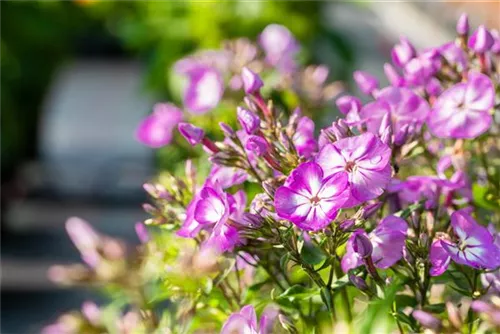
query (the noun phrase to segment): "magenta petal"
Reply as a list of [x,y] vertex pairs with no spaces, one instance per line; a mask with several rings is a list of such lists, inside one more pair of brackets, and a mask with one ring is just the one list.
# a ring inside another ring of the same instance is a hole
[[204,113],[216,107],[222,97],[224,90],[224,85],[221,74],[215,68],[209,67],[199,67],[189,71],[190,81],[184,96],[184,103],[191,112],[198,114]]
[[206,187],[201,190],[200,195],[200,199],[197,204],[195,210],[195,214],[194,216],[197,222],[201,224],[214,224],[220,222],[225,215],[227,214],[225,205],[222,199],[218,195],[214,189]]
[[449,265],[451,259],[448,252],[443,248],[441,240],[437,240],[432,243],[430,250],[430,256],[429,258],[431,263],[430,276],[438,276],[444,273],[447,269]]
[[386,168],[380,171],[373,171],[360,168],[358,170],[351,174],[351,191],[354,198],[360,202],[364,202],[368,200],[376,198],[382,194],[389,183],[391,178],[392,170],[390,165],[387,165]]
[[341,267],[344,273],[346,273],[350,270],[358,267],[363,264],[363,261],[359,254],[354,251],[353,247],[353,243],[355,238],[357,234],[361,234],[367,236],[366,232],[363,230],[356,230],[350,237],[347,242],[346,247],[346,252],[341,261]]
[[299,222],[307,217],[311,208],[310,202],[308,198],[298,193],[287,187],[279,187],[276,192],[274,200],[277,214],[281,217],[289,220],[293,222]]

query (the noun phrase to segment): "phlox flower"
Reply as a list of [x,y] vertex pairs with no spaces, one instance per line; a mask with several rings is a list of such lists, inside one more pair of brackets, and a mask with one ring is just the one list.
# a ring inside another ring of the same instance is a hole
[[499,246],[495,244],[493,235],[484,227],[480,225],[469,215],[465,209],[454,212],[451,216],[451,226],[455,234],[455,240],[439,239],[433,242],[430,252],[430,259],[432,266],[431,271],[431,275],[436,276],[442,274],[447,268],[451,259],[458,264],[466,265],[478,269],[494,269],[500,266],[500,250]]
[[338,210],[348,198],[349,193],[345,191],[347,187],[347,175],[343,173],[338,173],[329,177],[325,177],[322,169],[316,162],[308,162],[300,165],[295,169],[287,179],[284,186],[279,187],[276,191],[274,200],[276,211],[279,217],[289,220],[303,230],[316,231],[325,228],[332,220],[336,218]]
[[429,116],[428,123],[429,128],[432,134],[440,138],[475,138],[488,130],[492,121],[492,117],[489,111],[494,105],[495,97],[495,93],[493,85],[490,78],[480,73],[469,73],[467,82],[456,84],[445,91],[438,97]]
[[350,197],[348,201],[344,203],[344,207],[350,207],[377,197],[381,195],[391,179],[392,170],[390,165],[391,149],[372,133],[365,133],[358,136],[345,138],[323,147],[316,158],[316,162],[320,165],[327,176],[337,173],[341,173],[348,176],[349,183]]

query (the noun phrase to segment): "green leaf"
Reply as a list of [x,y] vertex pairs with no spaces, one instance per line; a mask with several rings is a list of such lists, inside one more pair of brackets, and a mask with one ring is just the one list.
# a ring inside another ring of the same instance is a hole
[[282,299],[288,299],[293,302],[294,300],[298,299],[302,300],[303,299],[308,299],[315,296],[319,294],[319,289],[317,288],[307,288],[301,285],[295,285],[289,288],[276,298],[277,300]]
[[283,255],[280,259],[280,266],[282,270],[286,272],[287,270],[287,265],[290,259],[290,253],[287,252],[287,253]]
[[337,280],[332,283],[331,288],[334,291],[339,289],[351,283],[350,282],[348,276],[349,275],[344,275],[344,276]]
[[395,299],[397,308],[398,310],[409,306],[411,307],[415,307],[413,306],[417,305],[417,301],[415,297],[408,295],[402,294],[398,294],[400,295],[396,295]]
[[304,262],[310,265],[316,265],[320,263],[326,259],[326,254],[319,248],[311,244],[307,243],[303,245],[303,246],[300,253],[302,258]]
[[439,303],[437,304],[433,304],[425,306],[423,309],[428,312],[433,313],[437,313],[437,314],[441,313],[445,311],[445,304],[443,303]]
[[479,206],[486,209],[491,210],[500,211],[500,198],[495,198],[494,194],[489,192],[488,187],[479,185],[474,183],[472,187],[473,199],[474,203]]
[[323,287],[320,291],[321,298],[327,307],[328,310],[331,311],[333,307],[333,302],[331,294],[328,288],[327,287]]

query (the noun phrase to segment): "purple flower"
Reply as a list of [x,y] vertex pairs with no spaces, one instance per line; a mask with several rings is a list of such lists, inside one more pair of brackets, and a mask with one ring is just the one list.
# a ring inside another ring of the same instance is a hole
[[216,107],[221,99],[224,92],[224,83],[220,72],[215,68],[207,66],[200,66],[189,70],[186,74],[189,76],[189,83],[184,95],[184,104],[190,111],[196,114],[202,114]]
[[405,82],[412,85],[417,86],[421,86],[426,84],[430,79],[439,69],[441,65],[440,53],[436,49],[432,49],[427,51],[412,59],[405,65],[404,70]]
[[451,225],[457,239],[456,242],[441,240],[442,246],[454,262],[480,269],[495,269],[500,266],[500,248],[494,243],[494,239],[490,232],[484,227],[480,225],[464,210],[457,210],[451,216]]
[[400,67],[404,67],[411,59],[415,57],[416,53],[415,49],[411,43],[405,38],[401,36],[399,44],[394,46],[391,52],[392,61],[396,66]]
[[266,55],[266,61],[272,66],[276,66],[280,71],[287,72],[295,71],[296,65],[294,59],[299,49],[299,45],[298,43],[290,31],[284,26],[276,24],[269,24],[262,32],[259,37],[259,42],[263,49]]
[[438,203],[441,188],[446,185],[446,182],[436,176],[410,176],[405,181],[399,182],[395,182],[389,186],[389,191],[398,193],[399,199],[405,204],[412,204],[421,200],[422,199],[426,199],[425,205],[426,209],[433,209]]
[[179,131],[189,143],[193,146],[197,145],[197,144],[201,143],[205,135],[204,130],[189,123],[179,123],[178,127]]
[[465,13],[463,13],[458,20],[456,26],[456,30],[458,34],[458,35],[463,36],[468,35],[469,31],[469,22],[468,15]]
[[474,33],[470,37],[468,43],[468,47],[478,53],[484,53],[490,50],[490,49],[494,44],[494,38],[488,30],[484,25],[480,25]]
[[153,109],[153,113],[145,118],[139,125],[136,131],[136,139],[145,145],[155,148],[161,147],[169,144],[173,137],[173,131],[175,127],[182,119],[182,113],[178,108],[171,104],[165,103],[156,104]]
[[304,116],[299,119],[296,130],[292,138],[292,140],[297,150],[300,155],[305,157],[309,157],[316,151],[317,145],[314,135],[315,124],[309,117]]
[[267,324],[267,319],[264,315],[258,325],[257,320],[257,316],[254,307],[251,305],[245,305],[241,310],[230,315],[230,316],[224,324],[221,331],[221,334],[266,334]]
[[433,135],[442,138],[475,138],[488,130],[492,121],[492,117],[489,111],[494,105],[495,90],[491,81],[486,75],[478,73],[469,73],[468,81],[465,83],[458,83],[448,89],[439,96],[434,105],[428,120],[428,125]]
[[324,228],[329,225],[332,220],[335,219],[339,208],[345,203],[349,193],[345,191],[347,187],[347,176],[343,173],[338,173],[329,177],[325,177],[322,169],[317,163],[309,162],[298,166],[287,179],[284,186],[279,187],[276,191],[274,200],[276,211],[279,217],[289,220],[300,228],[304,230],[316,231]]
[[241,74],[244,90],[246,94],[253,94],[259,91],[263,84],[262,80],[259,75],[255,73],[246,67],[243,67]]
[[466,69],[468,64],[468,61],[466,52],[454,42],[450,42],[443,45],[438,49],[441,55],[452,65],[456,65],[458,70],[462,71]]
[[378,82],[377,78],[366,72],[362,71],[355,71],[353,75],[355,81],[359,88],[363,93],[371,95],[379,86],[379,82]]
[[237,117],[239,122],[243,128],[247,133],[248,134],[252,134],[259,129],[260,125],[260,118],[254,113],[246,109],[241,107],[237,107]]
[[[381,221],[374,231],[367,235],[364,230],[360,229],[354,232],[349,239],[346,246],[346,253],[342,259],[341,264],[342,270],[346,273],[350,270],[359,267],[363,262],[363,258],[358,246],[355,245],[356,241],[367,239],[371,241],[373,251],[371,255],[375,266],[382,269],[386,269],[393,265],[401,259],[403,255],[403,250],[405,243],[407,227],[407,223],[401,218],[394,216],[388,216]],[[359,250],[356,251],[356,246]]]
[[324,146],[316,158],[316,162],[321,166],[327,176],[340,172],[349,176],[350,199],[343,207],[353,206],[360,203],[377,197],[382,194],[390,180],[392,171],[390,165],[391,149],[372,133],[366,133],[361,135],[342,139],[332,144]]
[[269,145],[266,140],[262,137],[254,135],[251,135],[247,140],[245,147],[248,150],[252,152],[257,156],[261,156],[265,155],[268,151],[269,149]]
[[366,123],[368,131],[376,134],[379,133],[381,122],[386,113],[389,112],[394,134],[397,135],[405,125],[415,125],[419,126],[423,124],[427,117],[430,110],[428,103],[422,98],[409,89],[405,88],[387,87],[378,92],[376,97],[378,101],[365,105],[359,115]]
[[221,252],[230,250],[237,244],[241,242],[238,231],[235,226],[229,223],[230,220],[237,220],[241,219],[246,202],[246,198],[242,192],[231,195],[224,192],[217,181],[213,182],[208,181],[206,185],[201,189],[196,204],[194,211],[194,220],[204,228],[211,230],[211,234],[204,245],[214,248]]

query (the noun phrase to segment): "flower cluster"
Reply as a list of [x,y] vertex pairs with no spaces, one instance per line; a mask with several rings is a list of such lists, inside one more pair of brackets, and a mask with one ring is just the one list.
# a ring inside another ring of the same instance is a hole
[[[352,324],[359,321],[362,333],[378,328],[408,332],[492,332],[500,331],[498,293],[500,285],[500,208],[499,69],[500,35],[482,26],[469,35],[468,18],[464,15],[458,21],[455,41],[419,52],[404,38],[391,50],[392,62],[384,67],[390,86],[380,87],[377,78],[358,70],[353,77],[368,102],[347,94],[335,100],[341,118],[317,131],[305,108],[288,108],[268,98],[262,62],[284,75],[297,71],[293,56],[299,47],[287,29],[273,25],[266,28],[258,40],[265,54],[263,61],[256,57],[260,53],[245,41],[237,41],[222,52],[206,53],[180,61],[176,66],[190,78],[184,104],[194,112],[203,112],[218,104],[223,90],[222,77],[229,76],[230,88],[245,94],[235,111],[237,126],[219,123],[222,135],[217,139],[190,122],[179,122],[178,130],[191,146],[201,146],[210,161],[206,178],[196,171],[193,162],[188,160],[184,177],[163,173],[145,188],[153,202],[143,207],[152,217],[137,227],[142,244],[139,260],[148,283],[158,282],[158,300],[164,296],[179,306],[163,309],[154,298],[135,304],[144,315],[141,321],[150,331],[173,332],[271,333],[288,332],[359,332]],[[95,269],[110,260],[106,240],[74,220],[69,231],[85,262]],[[176,117],[178,110],[173,105],[158,105],[153,116],[160,125],[143,125],[149,139],[159,138],[171,128],[163,119]],[[75,239],[74,229],[84,230],[85,237]]]

